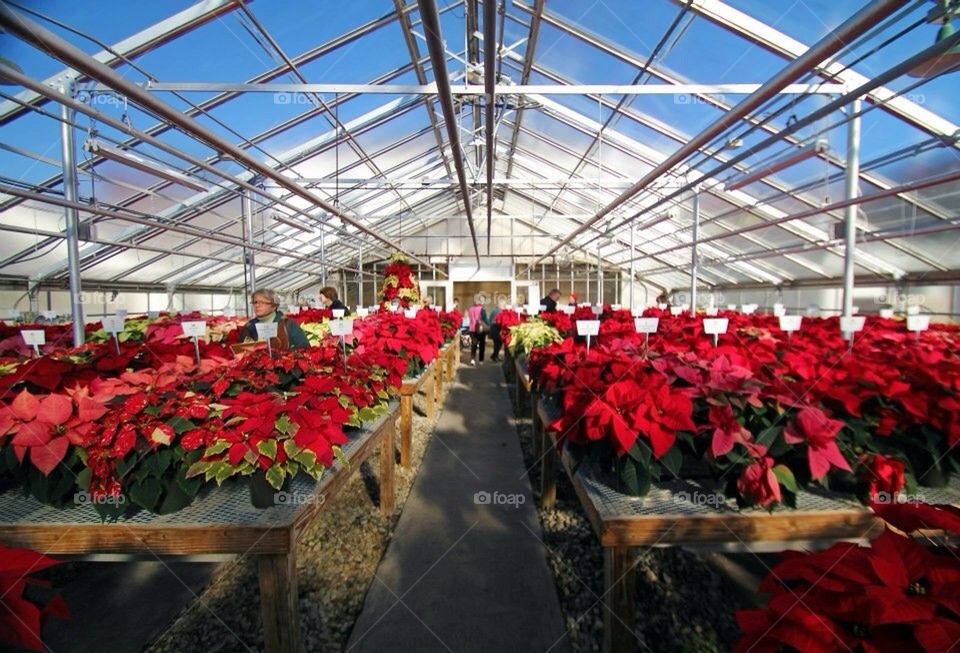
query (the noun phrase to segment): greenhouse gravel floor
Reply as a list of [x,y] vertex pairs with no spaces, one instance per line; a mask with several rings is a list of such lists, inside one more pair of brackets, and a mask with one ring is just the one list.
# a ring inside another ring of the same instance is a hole
[[[639,651],[701,653],[730,650],[740,634],[733,618],[733,610],[752,606],[753,599],[751,583],[755,580],[753,572],[767,564],[767,555],[762,561],[751,554],[733,556],[701,555],[676,547],[643,549],[637,564],[637,598],[635,629]],[[571,651],[575,653],[601,651],[603,642],[603,613],[599,599],[603,594],[603,562],[602,549],[570,482],[561,469],[557,472],[557,499],[553,510],[538,509],[547,549],[547,560],[556,582]],[[539,505],[540,467],[534,467],[532,427],[529,419],[518,421],[517,428],[526,467]],[[748,566],[746,583],[738,584],[717,568]]]
[[[420,466],[437,418],[442,412],[442,404],[431,421],[425,417],[425,397],[420,393],[414,401],[411,468],[396,467],[397,509],[392,519],[384,517],[371,497],[376,487],[377,455],[372,456],[308,529],[298,545],[297,556],[301,628],[305,653],[342,651],[363,605],[365,596]],[[157,653],[260,651],[264,648],[261,624],[259,594],[255,559],[248,557],[222,566],[196,600],[187,605],[175,621],[146,651]]]

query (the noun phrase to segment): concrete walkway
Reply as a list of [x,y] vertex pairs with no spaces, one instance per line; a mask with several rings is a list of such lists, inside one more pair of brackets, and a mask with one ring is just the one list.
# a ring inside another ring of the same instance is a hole
[[387,551],[368,592],[362,613],[354,628],[347,650],[353,653],[393,650],[414,651],[569,651],[553,578],[547,566],[542,536],[511,413],[511,406],[500,366],[489,361],[478,369],[463,365],[445,403],[431,443]]

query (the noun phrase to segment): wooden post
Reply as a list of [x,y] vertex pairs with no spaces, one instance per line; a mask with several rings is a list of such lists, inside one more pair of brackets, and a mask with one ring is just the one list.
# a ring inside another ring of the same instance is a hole
[[447,358],[447,381],[452,382],[455,376],[455,372],[457,364],[457,355],[458,347],[455,343],[451,343]]
[[395,509],[395,461],[394,461],[396,422],[392,421],[387,427],[380,445],[380,508],[382,515],[391,516]]
[[401,431],[400,456],[401,466],[404,468],[410,468],[410,457],[412,433],[412,395],[406,394],[402,394],[400,400],[400,424]]
[[258,554],[258,569],[265,648],[268,653],[300,653],[301,649],[297,579],[296,570],[295,543],[291,542],[291,551],[286,554]]
[[604,653],[627,653],[635,650],[636,642],[634,634],[636,595],[635,570],[633,564],[633,549],[629,547],[604,547]]
[[442,403],[443,395],[443,391],[444,363],[443,359],[438,359],[436,362],[434,372],[434,385],[435,389],[434,396],[434,402],[438,404]]
[[424,371],[425,379],[421,382],[425,387],[425,398],[427,403],[426,412],[427,419],[433,419],[435,411],[436,397],[436,386],[437,382],[436,375],[436,361],[434,361],[429,369]]
[[539,432],[541,439],[542,454],[541,459],[541,506],[546,509],[553,509],[556,499],[556,468],[559,461],[556,448],[547,435],[545,428],[541,428]]

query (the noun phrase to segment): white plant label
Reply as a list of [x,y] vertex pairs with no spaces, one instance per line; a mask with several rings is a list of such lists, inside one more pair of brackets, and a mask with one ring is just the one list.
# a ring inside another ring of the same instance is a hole
[[26,345],[35,346],[45,345],[45,330],[21,330],[21,335]]
[[183,321],[181,325],[184,335],[191,337],[204,337],[206,334],[206,321]]
[[596,320],[578,320],[577,325],[578,335],[583,336],[595,336],[599,334],[600,321]]
[[705,314],[708,316],[712,317],[718,315],[718,309],[715,307],[710,307],[706,309],[705,310]]
[[543,304],[539,304],[541,305],[538,305],[539,312],[546,312],[547,310],[547,305]]
[[789,333],[797,331],[800,329],[803,317],[798,315],[781,315],[779,318],[779,325],[781,330]]
[[728,318],[716,318],[712,319],[704,319],[703,323],[704,333],[711,335],[718,335],[725,334],[728,328],[729,320]]
[[849,333],[860,332],[864,327],[865,321],[865,317],[861,316],[853,316],[849,317],[840,317],[840,327],[842,332]]
[[592,307],[592,310],[595,315],[601,315],[603,312],[603,307],[599,305]]
[[643,313],[644,309],[640,308],[635,308],[631,309],[631,314],[634,318],[641,317]]
[[889,319],[893,318],[894,314],[894,309],[884,308],[886,309],[880,309],[879,314],[880,312],[880,317],[885,319]]
[[259,340],[266,340],[277,336],[278,324],[277,322],[257,322],[255,325]]
[[41,315],[45,318],[49,320],[56,319],[58,316],[58,312],[50,310],[41,311]]
[[366,308],[358,308],[356,312],[358,317],[360,318],[364,318],[368,316],[370,311]]
[[666,310],[668,306],[666,303],[658,303],[657,306],[659,310]]
[[736,304],[728,304],[727,306],[727,310],[730,311],[736,311]]
[[115,312],[115,316],[121,319],[122,320],[126,318],[128,314],[128,310],[126,309],[117,309]]
[[562,312],[567,315],[572,315],[575,311],[576,307],[567,305],[568,306],[562,306],[561,309]]
[[746,304],[741,306],[741,312],[748,315],[753,314],[757,310],[758,306],[757,304]]
[[659,318],[655,317],[639,317],[634,319],[635,328],[638,333],[643,333],[648,334],[657,332],[659,324]]
[[612,304],[611,306],[611,310],[614,311],[620,311],[622,308],[620,304]]
[[114,316],[112,317],[105,317],[102,321],[103,327],[107,333],[116,334],[122,332],[124,327],[124,321],[122,317],[118,316]]
[[345,313],[345,309],[332,309],[332,314],[334,318],[339,319],[344,317]]
[[529,305],[525,308],[528,315],[534,316],[538,314],[541,310],[541,308],[546,308],[541,306],[535,305]]
[[337,319],[339,320],[334,320],[329,323],[331,335],[338,336],[350,336],[353,332],[353,320],[346,319],[348,320]]
[[410,318],[415,318],[418,312],[416,308],[408,308],[404,310],[404,313],[405,317]]
[[919,315],[921,306],[917,305],[912,305],[907,307],[907,314],[910,315]]
[[907,318],[907,329],[912,332],[921,332],[927,330],[929,327],[930,319],[930,315],[909,315]]
[[773,307],[773,314],[778,317],[786,315],[786,309],[782,303],[776,303]]
[[683,307],[681,306],[672,306],[671,305],[670,310],[671,315],[676,316],[677,316],[681,315],[684,311]]

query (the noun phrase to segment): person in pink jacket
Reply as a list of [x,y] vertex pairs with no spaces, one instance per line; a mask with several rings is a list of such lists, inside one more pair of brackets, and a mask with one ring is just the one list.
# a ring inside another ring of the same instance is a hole
[[468,330],[471,336],[471,365],[477,365],[477,359],[476,355],[479,348],[479,362],[483,364],[485,351],[486,336],[490,329],[490,322],[484,307],[487,298],[482,294],[478,293],[475,298],[475,304],[468,309],[469,326]]

